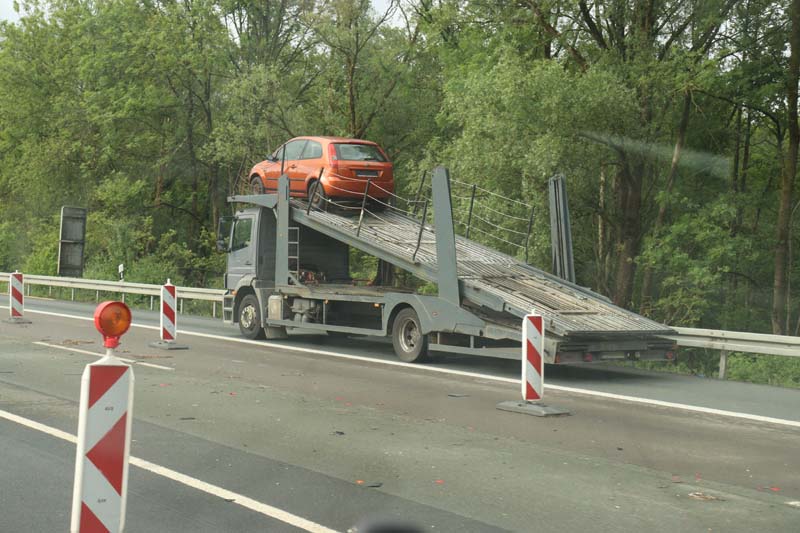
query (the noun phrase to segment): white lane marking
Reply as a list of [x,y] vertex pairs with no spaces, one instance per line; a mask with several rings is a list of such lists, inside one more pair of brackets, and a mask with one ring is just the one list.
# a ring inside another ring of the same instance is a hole
[[604,392],[557,385],[549,385],[545,384],[545,389],[549,389],[566,392],[618,400],[663,407],[672,408],[701,413],[775,424],[800,428],[800,421],[790,420],[745,413],[724,410],[665,401],[630,396]]
[[[313,354],[323,355],[342,359],[366,362],[413,369],[419,371],[454,375],[511,384],[519,386],[522,380],[515,378],[509,378],[487,374],[406,363],[399,361],[378,359],[360,356],[294,346],[183,330],[178,330],[181,334],[225,341]],[[677,409],[694,412],[800,428],[800,421],[790,420],[692,405],[631,396],[592,390],[549,384],[544,384],[545,391],[551,390],[654,406]],[[49,312],[28,310],[28,312],[67,318],[83,320],[94,320],[90,318]],[[159,327],[133,323],[133,327],[157,330]]]
[[[33,344],[59,349],[72,352],[90,355],[101,358],[105,355],[103,354],[71,347],[53,344],[40,341],[34,341]],[[174,368],[156,364],[144,362],[127,358],[117,357],[121,361],[139,366],[144,366],[170,371],[174,371]]]
[[[130,464],[158,475],[214,496],[225,499],[258,513],[312,533],[336,533],[336,530],[331,529],[283,510],[223,488],[205,482],[187,475],[131,455]],[[0,409],[0,417],[26,427],[74,444],[77,443],[77,437],[71,434],[10,412]]]

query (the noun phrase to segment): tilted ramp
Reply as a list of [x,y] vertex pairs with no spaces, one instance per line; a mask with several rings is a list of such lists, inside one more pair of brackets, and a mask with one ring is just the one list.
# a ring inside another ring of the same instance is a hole
[[[455,239],[459,286],[465,304],[487,311],[498,321],[519,328],[519,318],[534,310],[544,316],[547,331],[565,338],[623,339],[652,337],[674,333],[668,327],[616,306],[604,297],[585,288],[568,283],[499,251],[457,235]],[[427,281],[438,282],[438,271],[435,229],[429,224],[422,226],[421,220],[389,208],[379,212],[362,214],[357,210],[330,209],[325,211],[309,207],[306,200],[291,199],[291,221],[308,227],[393,264]]]

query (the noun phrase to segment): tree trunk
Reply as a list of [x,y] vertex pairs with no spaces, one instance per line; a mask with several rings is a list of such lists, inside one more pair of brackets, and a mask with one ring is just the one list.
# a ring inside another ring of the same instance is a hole
[[787,106],[789,142],[784,159],[781,181],[779,207],[776,234],[776,245],[774,267],[772,322],[773,334],[785,334],[784,319],[787,309],[787,289],[790,262],[789,251],[790,225],[794,182],[797,168],[798,147],[800,146],[800,127],[798,123],[798,79],[800,75],[800,0],[793,0],[791,7],[790,56],[787,80]]
[[621,225],[617,247],[617,275],[613,301],[616,305],[627,307],[631,306],[635,277],[636,264],[635,260],[639,252],[641,232],[642,175],[644,171],[644,166],[641,162],[637,163],[636,168],[631,169],[625,156],[620,167],[618,203],[618,210],[621,215]]
[[606,294],[608,290],[608,276],[606,259],[607,255],[606,236],[605,208],[606,182],[605,167],[601,165],[599,179],[598,204],[597,227],[597,269],[595,282],[597,289]]

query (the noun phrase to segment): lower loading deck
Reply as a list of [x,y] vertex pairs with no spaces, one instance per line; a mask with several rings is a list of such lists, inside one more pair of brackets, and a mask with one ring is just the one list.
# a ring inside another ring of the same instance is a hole
[[[262,289],[261,297],[264,302],[276,297],[282,300],[280,318],[271,313],[264,321],[265,326],[284,328],[291,334],[334,334],[376,336],[387,336],[391,334],[393,312],[398,308],[398,295],[405,295],[402,299],[424,315],[426,305],[414,305],[414,300],[420,297],[413,290],[394,287],[365,286],[337,283],[316,283],[303,285],[282,287],[277,290]],[[584,362],[614,359],[663,359],[665,352],[672,350],[672,342],[654,337],[645,331],[635,335],[629,332],[611,332],[603,337],[591,332],[586,336],[572,335],[568,339],[551,334],[546,339],[546,358],[548,362]],[[521,322],[507,315],[502,316],[466,305],[467,310],[483,323],[478,335],[455,332],[427,331],[429,350],[443,352],[509,359],[520,359]]]

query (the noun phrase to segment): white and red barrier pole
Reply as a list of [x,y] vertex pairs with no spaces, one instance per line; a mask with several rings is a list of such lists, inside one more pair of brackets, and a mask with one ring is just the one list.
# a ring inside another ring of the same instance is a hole
[[161,309],[160,318],[161,342],[174,342],[177,334],[176,321],[176,293],[175,286],[168,280],[161,288]]
[[176,288],[167,278],[167,282],[161,287],[160,301],[161,299],[160,312],[160,341],[156,342],[150,343],[151,346],[167,350],[178,349],[187,349],[189,346],[181,345],[176,343],[177,331],[177,305]]
[[521,369],[521,386],[522,402],[516,401],[509,401],[498,403],[497,408],[503,410],[539,416],[548,416],[570,414],[567,410],[552,405],[548,406],[542,403],[544,392],[544,360],[545,350],[544,345],[545,335],[544,320],[542,316],[536,313],[531,313],[523,318],[522,324]]
[[524,317],[523,323],[522,366],[521,393],[524,401],[541,401],[543,396],[544,367],[543,363],[544,345],[544,334],[543,319],[541,315],[531,314]]
[[82,376],[76,461],[70,532],[75,533],[117,533],[123,531],[125,519],[129,455],[130,451],[134,377],[131,367],[115,357],[114,350],[118,345],[120,336],[129,329],[131,321],[131,312],[123,302],[104,302],[97,307],[94,317],[96,327],[103,335],[107,354],[97,362],[87,365]]
[[10,318],[7,322],[19,324],[27,324],[31,322],[24,318],[24,274],[18,271],[16,271],[9,276],[9,310]]

